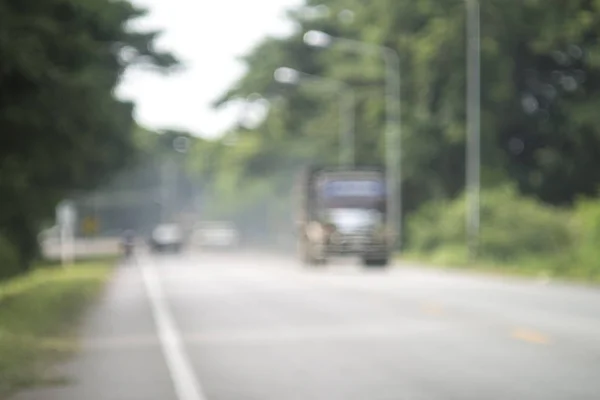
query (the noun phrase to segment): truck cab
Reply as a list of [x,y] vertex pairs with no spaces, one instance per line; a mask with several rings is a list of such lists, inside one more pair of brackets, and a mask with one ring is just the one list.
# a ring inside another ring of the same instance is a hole
[[297,186],[298,212],[298,250],[303,261],[309,265],[324,265],[331,256],[359,256],[367,266],[384,266],[388,264],[392,248],[392,232],[386,224],[386,215],[387,193],[385,186],[385,173],[382,168],[372,167],[343,168],[337,167],[313,167],[304,174]]

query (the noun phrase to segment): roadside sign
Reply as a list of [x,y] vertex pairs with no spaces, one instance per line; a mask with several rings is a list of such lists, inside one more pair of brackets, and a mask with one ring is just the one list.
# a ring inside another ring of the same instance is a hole
[[176,138],[173,142],[173,146],[176,151],[180,153],[186,153],[189,149],[191,145],[190,139],[184,136],[181,136]]
[[85,218],[84,219],[82,223],[82,229],[85,235],[93,235],[97,233],[99,229],[99,223],[97,219],[93,217],[89,216]]
[[74,203],[71,201],[63,201],[58,205],[56,213],[57,222],[59,226],[70,228],[74,228],[76,221],[76,211]]
[[77,218],[75,204],[71,201],[63,201],[57,206],[56,215],[57,222],[60,229],[61,257],[62,265],[64,266],[72,264],[74,256],[74,240],[76,220]]

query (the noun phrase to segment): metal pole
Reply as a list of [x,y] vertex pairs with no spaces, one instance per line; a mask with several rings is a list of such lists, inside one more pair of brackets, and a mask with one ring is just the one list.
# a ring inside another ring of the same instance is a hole
[[466,155],[467,204],[466,226],[467,230],[467,242],[470,259],[476,258],[479,242],[480,220],[480,165],[481,161],[480,110],[480,35],[480,6],[478,0],[465,0],[467,9],[467,105],[468,133]]
[[62,226],[59,226],[60,232],[60,248],[61,260],[61,264],[64,268],[67,265],[68,261],[68,252],[67,243],[68,237],[67,233],[66,228],[64,225],[60,225]]
[[302,72],[298,72],[300,76],[304,77],[308,80],[327,84],[339,91],[341,96],[340,103],[340,114],[339,153],[339,165],[354,165],[355,159],[355,96],[352,88],[348,85],[341,81],[310,74]]
[[74,259],[75,245],[74,243],[75,239],[75,231],[76,218],[74,208],[71,202],[64,202],[59,206],[58,217],[58,224],[60,239],[60,249],[61,263],[63,267],[71,265]]
[[168,218],[173,208],[173,193],[174,189],[173,185],[175,184],[177,171],[175,170],[175,166],[173,160],[168,159],[163,163],[161,180],[162,192],[161,223],[166,223]]
[[65,225],[60,228],[61,240],[61,262],[63,267],[71,266],[73,264],[74,256],[74,236],[71,227]]
[[386,174],[388,191],[388,209],[387,213],[388,221],[388,226],[395,228],[394,243],[395,246],[401,246],[403,238],[402,235],[403,224],[402,201],[402,172],[401,168],[402,152],[402,139],[400,88],[401,83],[400,64],[400,60],[397,52],[388,48],[383,48],[383,53],[386,66],[386,105],[387,109],[386,128],[386,158],[387,170]]
[[[287,83],[294,81],[294,85],[300,83],[299,77],[307,81],[320,83],[324,86],[329,86],[340,92],[341,97],[340,102],[340,115],[339,152],[338,159],[340,165],[355,165],[355,119],[356,99],[352,87],[341,81],[307,73],[288,68],[281,68],[275,72],[275,79]],[[284,69],[284,73],[294,75],[287,77],[290,79],[278,79],[278,72]]]
[[177,161],[173,160],[171,164],[171,183],[172,181],[171,187],[170,206],[171,218],[173,215],[178,208],[180,199],[179,192],[179,174]]
[[340,165],[355,166],[355,160],[355,97],[353,92],[350,88],[341,92],[340,111],[340,145],[341,149],[340,156]]
[[168,190],[167,186],[168,174],[168,167],[166,162],[163,162],[161,170],[161,210],[160,223],[164,223],[166,218],[166,206],[168,199]]

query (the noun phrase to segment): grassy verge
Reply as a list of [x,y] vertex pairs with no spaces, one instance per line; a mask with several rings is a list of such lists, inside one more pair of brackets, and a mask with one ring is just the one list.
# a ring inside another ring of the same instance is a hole
[[431,254],[425,254],[414,252],[408,252],[398,257],[400,261],[416,263],[423,267],[466,271],[486,275],[512,277],[553,279],[566,282],[600,285],[600,277],[595,271],[584,268],[576,268],[576,261],[569,261],[566,256],[564,260],[552,259],[524,259],[518,262],[504,262],[484,260],[469,262],[463,253],[451,251],[442,251]]
[[30,274],[0,283],[0,398],[14,390],[35,385],[47,379],[49,368],[53,363],[76,349],[75,330],[79,316],[102,289],[109,276],[114,260],[105,259],[100,261],[82,261],[69,268],[41,266]]
[[467,269],[471,271],[517,276],[553,278],[557,280],[596,284],[600,282],[600,246],[600,200],[596,198],[578,200],[569,208],[559,208],[543,203],[536,199],[523,196],[514,185],[503,185],[484,189],[481,194],[481,227],[478,240],[479,256],[475,262],[468,262],[465,239],[467,235],[465,223],[468,198],[464,195],[452,200],[437,200],[422,205],[419,210],[408,217],[406,232],[409,248],[418,254],[408,255],[407,260],[418,261],[422,264]]

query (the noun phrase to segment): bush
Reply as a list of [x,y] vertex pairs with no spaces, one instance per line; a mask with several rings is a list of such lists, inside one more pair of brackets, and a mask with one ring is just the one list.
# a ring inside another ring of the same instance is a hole
[[575,276],[591,279],[595,279],[600,278],[600,202],[597,200],[586,199],[577,202],[573,215],[573,222],[574,240],[576,244],[574,251],[575,256],[571,268]]
[[112,263],[106,262],[79,263],[69,268],[41,268],[33,272],[0,283],[0,398],[4,398],[10,393],[17,389],[46,382],[46,379],[52,379],[50,367],[59,359],[77,349],[77,342],[73,335],[79,317],[91,301],[97,297],[110,275]]
[[4,235],[0,234],[0,280],[16,275],[20,272],[20,260],[17,249]]
[[[573,237],[568,212],[544,205],[534,200],[520,196],[513,187],[503,187],[482,192],[481,199],[481,233],[479,247],[479,256],[481,260],[506,263],[526,259],[545,257],[561,257],[572,251]],[[457,263],[462,258],[466,260],[466,252],[457,250],[466,246],[466,226],[465,222],[466,202],[464,196],[452,202],[437,202],[426,205],[408,220],[409,248],[414,251],[431,255],[438,254],[453,254],[452,262]]]

